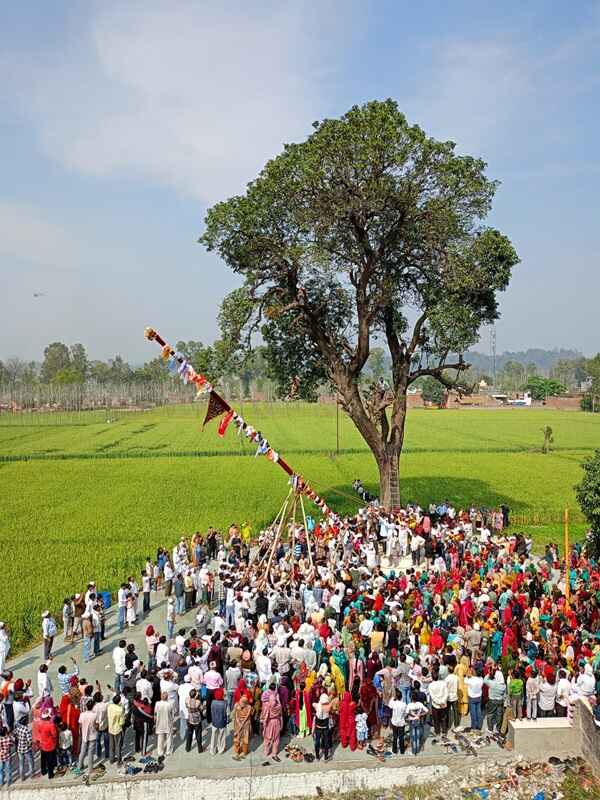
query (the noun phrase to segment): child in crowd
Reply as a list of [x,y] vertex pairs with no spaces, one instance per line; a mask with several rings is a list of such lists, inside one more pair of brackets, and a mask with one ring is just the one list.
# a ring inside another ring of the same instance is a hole
[[540,684],[540,680],[536,669],[532,669],[530,674],[526,682],[526,715],[528,720],[537,720],[537,703]]
[[71,731],[67,726],[65,722],[59,722],[58,751],[58,762],[60,766],[70,766],[72,762],[72,758],[73,736]]
[[356,714],[356,732],[358,748],[363,750],[367,744],[369,731],[367,720],[367,715],[364,711],[361,706],[358,706]]

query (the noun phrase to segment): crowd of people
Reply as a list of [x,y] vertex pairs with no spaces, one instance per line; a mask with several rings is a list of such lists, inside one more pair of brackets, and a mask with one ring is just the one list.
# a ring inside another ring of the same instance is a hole
[[[94,584],[64,601],[62,634],[67,642],[82,642],[82,662],[108,656],[115,678],[104,686],[86,681],[75,660],[58,668],[55,687],[49,672],[58,626],[48,611],[43,616],[44,657],[35,684],[12,673],[5,663],[11,645],[5,627],[0,623],[0,778],[10,782],[15,761],[21,780],[34,773],[34,753],[39,751],[41,773],[51,778],[68,770],[90,776],[95,763],[131,764],[140,758],[146,772],[161,769],[176,745],[214,755],[228,751],[235,760],[245,760],[253,741],[262,745],[265,765],[281,761],[282,737],[293,736],[306,760],[331,759],[336,746],[380,754],[379,742],[389,742],[392,754],[420,753],[429,730],[442,739],[452,730],[485,728],[501,742],[510,718],[568,716],[576,699],[587,698],[600,722],[600,566],[577,544],[562,562],[557,545],[546,545],[544,555],[532,555],[530,538],[510,533],[508,510],[457,509],[447,501],[424,508],[411,504],[394,515],[372,504],[346,520],[333,515],[294,530],[292,550],[267,529],[252,547],[249,526],[231,526],[225,537],[212,529],[148,560],[138,577],[130,576],[118,589],[116,621],[121,637],[109,656],[103,652],[107,612]],[[164,632],[143,622],[161,592],[167,597]],[[126,639],[133,625],[145,625],[143,653]],[[275,565],[270,583],[258,567],[269,553]],[[182,623],[185,614],[193,614],[191,626]],[[311,581],[302,565],[311,562]]]

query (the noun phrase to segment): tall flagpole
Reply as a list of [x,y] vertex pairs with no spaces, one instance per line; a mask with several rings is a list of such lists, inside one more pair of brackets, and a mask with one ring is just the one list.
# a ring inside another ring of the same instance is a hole
[[[282,457],[278,455],[276,463],[291,478],[294,492],[304,494],[310,499],[327,515],[329,511],[328,505],[312,488]],[[180,354],[170,345],[152,328],[148,327],[143,334],[150,341],[156,341],[166,352],[166,358],[172,357],[185,369],[190,370],[194,380],[200,385],[209,385],[205,377],[196,373]],[[216,400],[223,411],[235,412],[228,402],[223,398],[210,385],[210,396]]]
[[569,535],[569,511],[567,507],[564,513],[564,537],[565,559],[565,596],[567,611],[570,607],[570,558]]

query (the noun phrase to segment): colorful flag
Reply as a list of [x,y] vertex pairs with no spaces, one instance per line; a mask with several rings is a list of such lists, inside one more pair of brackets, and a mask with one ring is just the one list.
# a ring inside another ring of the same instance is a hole
[[212,391],[209,396],[209,401],[205,418],[203,424],[203,428],[213,419],[230,410],[228,404]]
[[218,430],[218,436],[224,437],[226,431],[229,425],[233,418],[234,414],[233,410],[229,410],[225,415],[221,421]]

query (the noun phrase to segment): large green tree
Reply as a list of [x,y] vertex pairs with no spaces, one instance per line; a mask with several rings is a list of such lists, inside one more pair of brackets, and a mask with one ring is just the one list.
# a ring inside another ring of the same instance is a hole
[[41,377],[44,382],[48,383],[52,382],[57,374],[63,370],[69,369],[71,365],[71,358],[69,349],[66,344],[59,342],[53,342],[46,347],[44,351],[44,358],[41,369]]
[[[280,353],[292,351],[289,363],[282,364],[292,381],[297,371],[296,346],[301,353],[306,376],[324,374],[338,392],[341,403],[373,453],[379,469],[381,501],[388,507],[399,506],[399,460],[404,440],[407,389],[418,378],[429,375],[448,385],[448,367],[458,379],[467,366],[460,354],[478,340],[479,327],[498,318],[497,292],[506,289],[518,258],[509,240],[501,232],[483,225],[498,184],[486,176],[484,161],[456,153],[454,143],[432,140],[417,126],[410,125],[393,100],[353,107],[344,117],[315,123],[312,135],[303,143],[286,145],[281,154],[269,162],[243,194],[211,207],[200,242],[217,253],[245,280],[236,307],[245,311],[232,327],[239,347],[249,343],[252,331],[262,328],[268,344],[269,332],[278,331]],[[389,392],[374,384],[362,389],[360,380],[375,339],[384,340],[392,365]]]
[[80,343],[78,343],[71,345],[70,352],[71,368],[79,375],[80,379],[78,382],[84,382],[88,376],[90,366],[84,345]]
[[552,378],[545,378],[541,376],[534,376],[528,380],[524,388],[531,393],[533,399],[538,400],[545,400],[547,397],[558,396],[566,392],[565,386]]
[[577,499],[582,510],[590,525],[590,536],[588,543],[592,555],[600,558],[600,450],[596,450],[593,456],[582,464],[584,474],[582,480],[575,488]]

